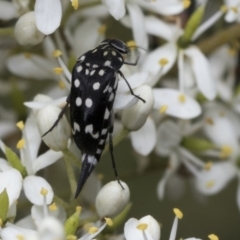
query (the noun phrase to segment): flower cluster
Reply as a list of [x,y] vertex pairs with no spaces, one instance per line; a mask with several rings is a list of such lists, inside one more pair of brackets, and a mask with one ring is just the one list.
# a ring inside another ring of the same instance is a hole
[[[70,123],[67,114],[62,114],[67,108],[66,100],[70,93],[72,78],[71,71],[79,56],[99,45],[106,38],[122,38],[126,43],[130,54],[124,57],[126,61],[137,62],[136,66],[124,65],[121,69],[129,84],[119,75],[118,86],[113,106],[115,115],[114,122],[113,142],[115,146],[129,136],[136,158],[137,171],[125,165],[126,173],[120,174],[122,179],[139,179],[138,172],[148,179],[153,168],[159,171],[155,184],[149,183],[149,189],[154,189],[157,195],[146,196],[149,206],[155,197],[161,205],[165,197],[177,201],[184,195],[185,183],[189,183],[199,201],[204,196],[215,195],[228,186],[231,180],[235,178],[240,182],[239,160],[240,152],[240,107],[239,72],[240,0],[211,1],[207,0],[101,0],[9,0],[0,0],[0,151],[0,236],[1,240],[24,239],[82,239],[137,239],[160,240],[160,224],[150,214],[138,220],[134,218],[126,219],[136,203],[130,203],[130,187],[123,181],[112,181],[102,187],[102,177],[95,172],[91,174],[79,198],[73,199],[77,184],[74,169],[81,170],[81,152],[77,147],[72,137],[75,129]],[[174,208],[175,217],[169,239],[176,240],[178,221],[184,216],[179,209]],[[236,192],[236,209],[240,210],[240,183]],[[203,232],[202,237],[208,236],[209,240],[218,240],[217,235]],[[145,195],[145,188],[137,191],[137,199],[141,199]],[[124,225],[124,232],[120,233],[120,225]],[[124,154],[115,158],[125,158]],[[183,239],[197,240],[195,237]],[[109,150],[106,146],[103,155]],[[140,189],[136,183],[135,188]]]

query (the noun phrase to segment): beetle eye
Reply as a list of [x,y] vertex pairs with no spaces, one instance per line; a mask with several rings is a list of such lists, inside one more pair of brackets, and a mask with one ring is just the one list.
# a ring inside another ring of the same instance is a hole
[[129,50],[125,43],[119,40],[115,39],[111,39],[109,42],[109,46],[110,45],[115,48],[118,52],[125,54],[126,54],[130,51]]

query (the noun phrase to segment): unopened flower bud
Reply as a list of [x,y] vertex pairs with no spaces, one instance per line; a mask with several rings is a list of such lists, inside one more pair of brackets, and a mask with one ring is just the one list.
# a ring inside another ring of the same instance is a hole
[[151,87],[150,87],[146,85],[143,85],[138,88],[134,90],[134,94],[138,95],[139,96],[146,101],[145,103],[140,100],[139,99],[138,103],[131,107],[127,109],[124,109],[122,113],[122,123],[127,130],[135,131],[142,127],[144,124],[149,114],[153,107],[154,102],[154,98],[153,93]]
[[[34,102],[48,102],[52,101],[52,97],[51,99],[49,96],[42,94],[38,94],[34,97],[33,101],[34,99]],[[34,109],[33,107],[33,113],[36,118],[40,109]]]
[[35,45],[41,43],[45,35],[39,31],[36,27],[35,19],[35,15],[33,11],[25,14],[20,17],[15,26],[15,33],[16,39],[20,45]]
[[97,196],[95,205],[99,216],[100,218],[107,217],[113,217],[119,214],[125,207],[128,204],[130,196],[130,192],[128,187],[127,184],[121,181],[121,185],[116,181],[112,181],[105,185],[100,191]]
[[55,151],[61,151],[67,148],[68,144],[68,140],[71,136],[71,133],[70,126],[65,116],[63,116],[56,126],[49,132],[49,129],[53,126],[55,122],[58,118],[59,114],[61,111],[61,109],[57,107],[52,105],[48,105],[39,111],[37,117],[37,122],[40,134],[43,135],[47,132],[49,133],[47,133],[43,138],[43,140],[48,147]]

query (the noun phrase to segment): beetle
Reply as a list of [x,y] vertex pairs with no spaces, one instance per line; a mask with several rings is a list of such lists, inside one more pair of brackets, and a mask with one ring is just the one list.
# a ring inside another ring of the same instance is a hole
[[[113,105],[116,94],[119,74],[124,79],[129,88],[130,93],[145,103],[145,100],[135,94],[120,69],[125,64],[135,66],[138,61],[138,57],[134,63],[125,61],[123,55],[129,55],[129,49],[125,43],[117,39],[106,39],[100,43],[97,47],[85,53],[79,57],[72,71],[72,79],[70,93],[66,101],[67,103],[62,110],[53,126],[42,136],[44,136],[54,128],[63,115],[67,107],[70,105],[70,116],[73,138],[77,146],[82,151],[82,166],[75,196],[77,198],[87,179],[99,161],[108,136],[109,136],[109,145],[112,162],[116,178],[118,179],[118,175],[116,169],[113,152],[113,144],[112,139],[114,115],[113,109]],[[118,180],[119,184],[121,185],[120,181]]]

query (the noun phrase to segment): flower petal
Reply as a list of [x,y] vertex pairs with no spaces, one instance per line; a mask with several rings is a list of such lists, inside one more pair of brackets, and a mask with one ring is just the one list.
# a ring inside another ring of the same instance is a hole
[[222,162],[218,163],[214,163],[210,169],[206,170],[202,170],[199,175],[196,179],[196,188],[203,194],[210,195],[215,194],[222,190],[236,174],[236,169],[232,163],[228,162]]
[[[144,84],[148,80],[149,74],[149,73],[145,71],[143,72],[137,72],[127,78],[127,80],[132,89],[134,89]],[[118,93],[129,92],[129,88],[125,81],[123,79],[118,82],[118,86],[117,91]]]
[[132,106],[138,102],[138,100],[135,96],[128,94],[123,94],[119,93],[121,94],[117,94],[115,98],[114,105],[113,103],[113,108],[118,110],[121,109],[127,108]]
[[141,9],[138,5],[132,4],[128,4],[127,6],[129,13],[132,25],[132,27],[134,39],[136,41],[137,45],[145,49],[148,49],[148,38],[147,33],[145,27],[144,20],[144,16]]
[[10,72],[16,75],[24,78],[28,78],[37,80],[48,79],[55,77],[53,70],[55,66],[54,62],[39,56],[30,54],[18,54],[8,58],[7,62],[7,66]]
[[48,150],[48,151],[39,156],[33,163],[33,168],[35,172],[36,172],[54,163],[58,160],[63,156],[62,152],[56,152],[52,150]]
[[73,38],[73,49],[76,56],[78,57],[87,51],[94,48],[101,40],[100,37],[99,28],[100,30],[101,25],[100,21],[94,18],[86,19],[83,23],[79,24],[75,30]]
[[[171,116],[172,116],[183,119],[191,119],[196,117],[200,115],[201,113],[201,108],[198,102],[194,99],[176,90],[172,89],[153,89],[153,91],[155,99],[155,104],[154,108],[155,108],[161,111],[161,108],[164,107],[166,108],[165,113]],[[183,97],[183,99],[180,98]]]
[[48,203],[49,205],[52,201],[53,197],[53,191],[51,186],[50,185],[44,178],[35,176],[27,176],[24,180],[23,184],[23,188],[26,196],[32,204],[39,205],[43,205],[43,200],[44,198],[42,194],[41,193],[42,188],[46,189],[48,192],[46,196],[47,205]]
[[38,30],[45,34],[46,35],[48,35],[54,32],[60,25],[62,14],[62,10],[61,1],[59,0],[50,0],[52,1],[46,0],[36,0],[35,7],[34,7],[36,23]]
[[190,47],[184,51],[186,56],[190,59],[190,62],[192,66],[193,72],[195,76],[199,90],[204,94],[204,96],[210,100],[213,100],[216,96],[216,89],[214,80],[210,69],[210,65],[207,59],[197,47],[193,46],[191,47]]
[[103,0],[103,3],[107,6],[108,10],[113,17],[117,20],[121,19],[125,14],[126,12],[125,5],[125,1],[123,0]]
[[0,194],[5,188],[7,191],[7,192],[9,200],[9,206],[11,206],[18,198],[20,194],[22,187],[22,177],[18,170],[12,169],[10,169],[0,173]]
[[[148,71],[150,74],[150,79],[148,83],[151,86],[155,85],[156,83],[159,79],[159,77],[165,75],[172,67],[176,60],[177,54],[177,46],[173,43],[168,43],[156,49],[147,55],[146,56],[142,64],[141,69],[143,71]],[[164,59],[168,62],[163,66],[162,67],[159,63],[160,59],[161,60]]]
[[154,123],[152,119],[151,118],[147,118],[147,120],[143,126],[143,127],[138,130],[138,131],[133,132],[132,131],[130,135],[133,147],[135,150],[137,152],[142,155],[147,156],[153,149],[156,143],[157,139],[156,132],[156,128]]

